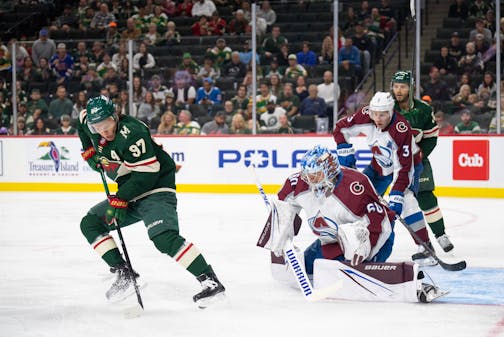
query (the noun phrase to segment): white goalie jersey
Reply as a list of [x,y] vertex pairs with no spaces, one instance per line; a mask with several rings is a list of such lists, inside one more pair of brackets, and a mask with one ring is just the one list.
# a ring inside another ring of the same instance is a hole
[[348,259],[341,241],[350,243],[358,235],[369,235],[370,251],[366,260],[371,259],[379,250],[390,236],[392,229],[393,213],[379,201],[375,191],[367,177],[355,170],[347,168],[342,168],[340,173],[336,178],[334,190],[328,196],[318,197],[311,190],[308,184],[301,179],[299,174],[290,175],[278,195],[279,200],[287,202],[295,213],[299,213],[302,208],[305,212],[311,231],[320,239],[322,246],[322,252],[325,258],[332,259],[342,254]]

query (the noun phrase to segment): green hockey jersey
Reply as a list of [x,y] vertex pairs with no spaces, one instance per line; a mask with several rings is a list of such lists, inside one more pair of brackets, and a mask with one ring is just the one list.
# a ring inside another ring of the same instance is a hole
[[118,191],[116,196],[121,199],[129,201],[136,200],[156,192],[175,190],[175,177],[176,165],[172,158],[152,139],[148,127],[142,122],[130,116],[121,116],[117,124],[116,136],[113,141],[108,141],[98,134],[92,133],[88,127],[86,119],[86,110],[83,110],[80,115],[78,126],[79,136],[84,149],[94,147],[108,177],[118,183]]
[[420,100],[414,99],[412,108],[408,110],[402,110],[397,102],[394,107],[394,110],[404,116],[410,124],[415,136],[415,140],[421,149],[424,158],[428,157],[435,147],[437,143],[437,138],[439,134],[439,128],[435,122],[432,108],[426,103]]

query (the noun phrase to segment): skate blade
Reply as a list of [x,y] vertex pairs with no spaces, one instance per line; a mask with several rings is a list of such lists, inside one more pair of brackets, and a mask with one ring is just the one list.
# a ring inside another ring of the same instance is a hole
[[131,319],[139,317],[143,314],[144,310],[140,305],[140,304],[137,303],[136,305],[123,309],[123,312],[124,318],[129,319]]
[[[122,302],[133,295],[136,295],[136,292],[134,286],[129,287],[124,293],[117,294],[109,298],[107,298],[107,301],[112,304],[116,304]],[[144,289],[147,285],[147,283],[142,280],[137,279],[138,289],[140,290]]]
[[224,302],[226,299],[225,292],[221,292],[213,296],[202,299],[196,302],[198,308],[203,309],[208,308],[206,307],[214,305],[219,302]]
[[437,290],[436,293],[431,296],[430,295],[428,299],[428,303],[429,303],[439,298],[448,294],[449,294],[449,291],[441,290]]
[[435,266],[439,263],[436,260],[432,259],[417,259],[412,261],[420,266],[418,267],[426,267]]

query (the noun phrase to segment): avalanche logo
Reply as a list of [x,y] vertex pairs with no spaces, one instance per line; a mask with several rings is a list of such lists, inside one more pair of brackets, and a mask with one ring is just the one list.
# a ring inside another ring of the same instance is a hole
[[396,125],[396,130],[401,133],[403,133],[407,131],[408,129],[407,125],[403,122],[398,122]]
[[319,211],[316,216],[308,219],[309,226],[310,226],[314,234],[321,237],[327,237],[332,239],[336,239],[338,231],[338,226],[336,222],[329,218],[322,215],[320,211]]
[[372,147],[372,152],[375,159],[380,166],[384,168],[389,168],[393,166],[393,162],[392,158],[393,154],[391,148],[391,142],[389,141],[387,145],[388,146],[376,145]]
[[364,186],[358,182],[356,181],[357,182],[352,182],[350,185],[350,189],[351,193],[357,196],[358,196],[364,193]]

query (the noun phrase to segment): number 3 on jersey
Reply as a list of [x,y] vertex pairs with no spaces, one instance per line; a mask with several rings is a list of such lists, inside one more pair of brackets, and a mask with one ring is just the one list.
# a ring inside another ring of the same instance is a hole
[[403,157],[408,157],[410,154],[409,146],[407,145],[403,145]]
[[133,157],[137,158],[139,157],[146,152],[145,140],[142,138],[141,138],[134,144],[129,147],[129,151],[130,151]]

